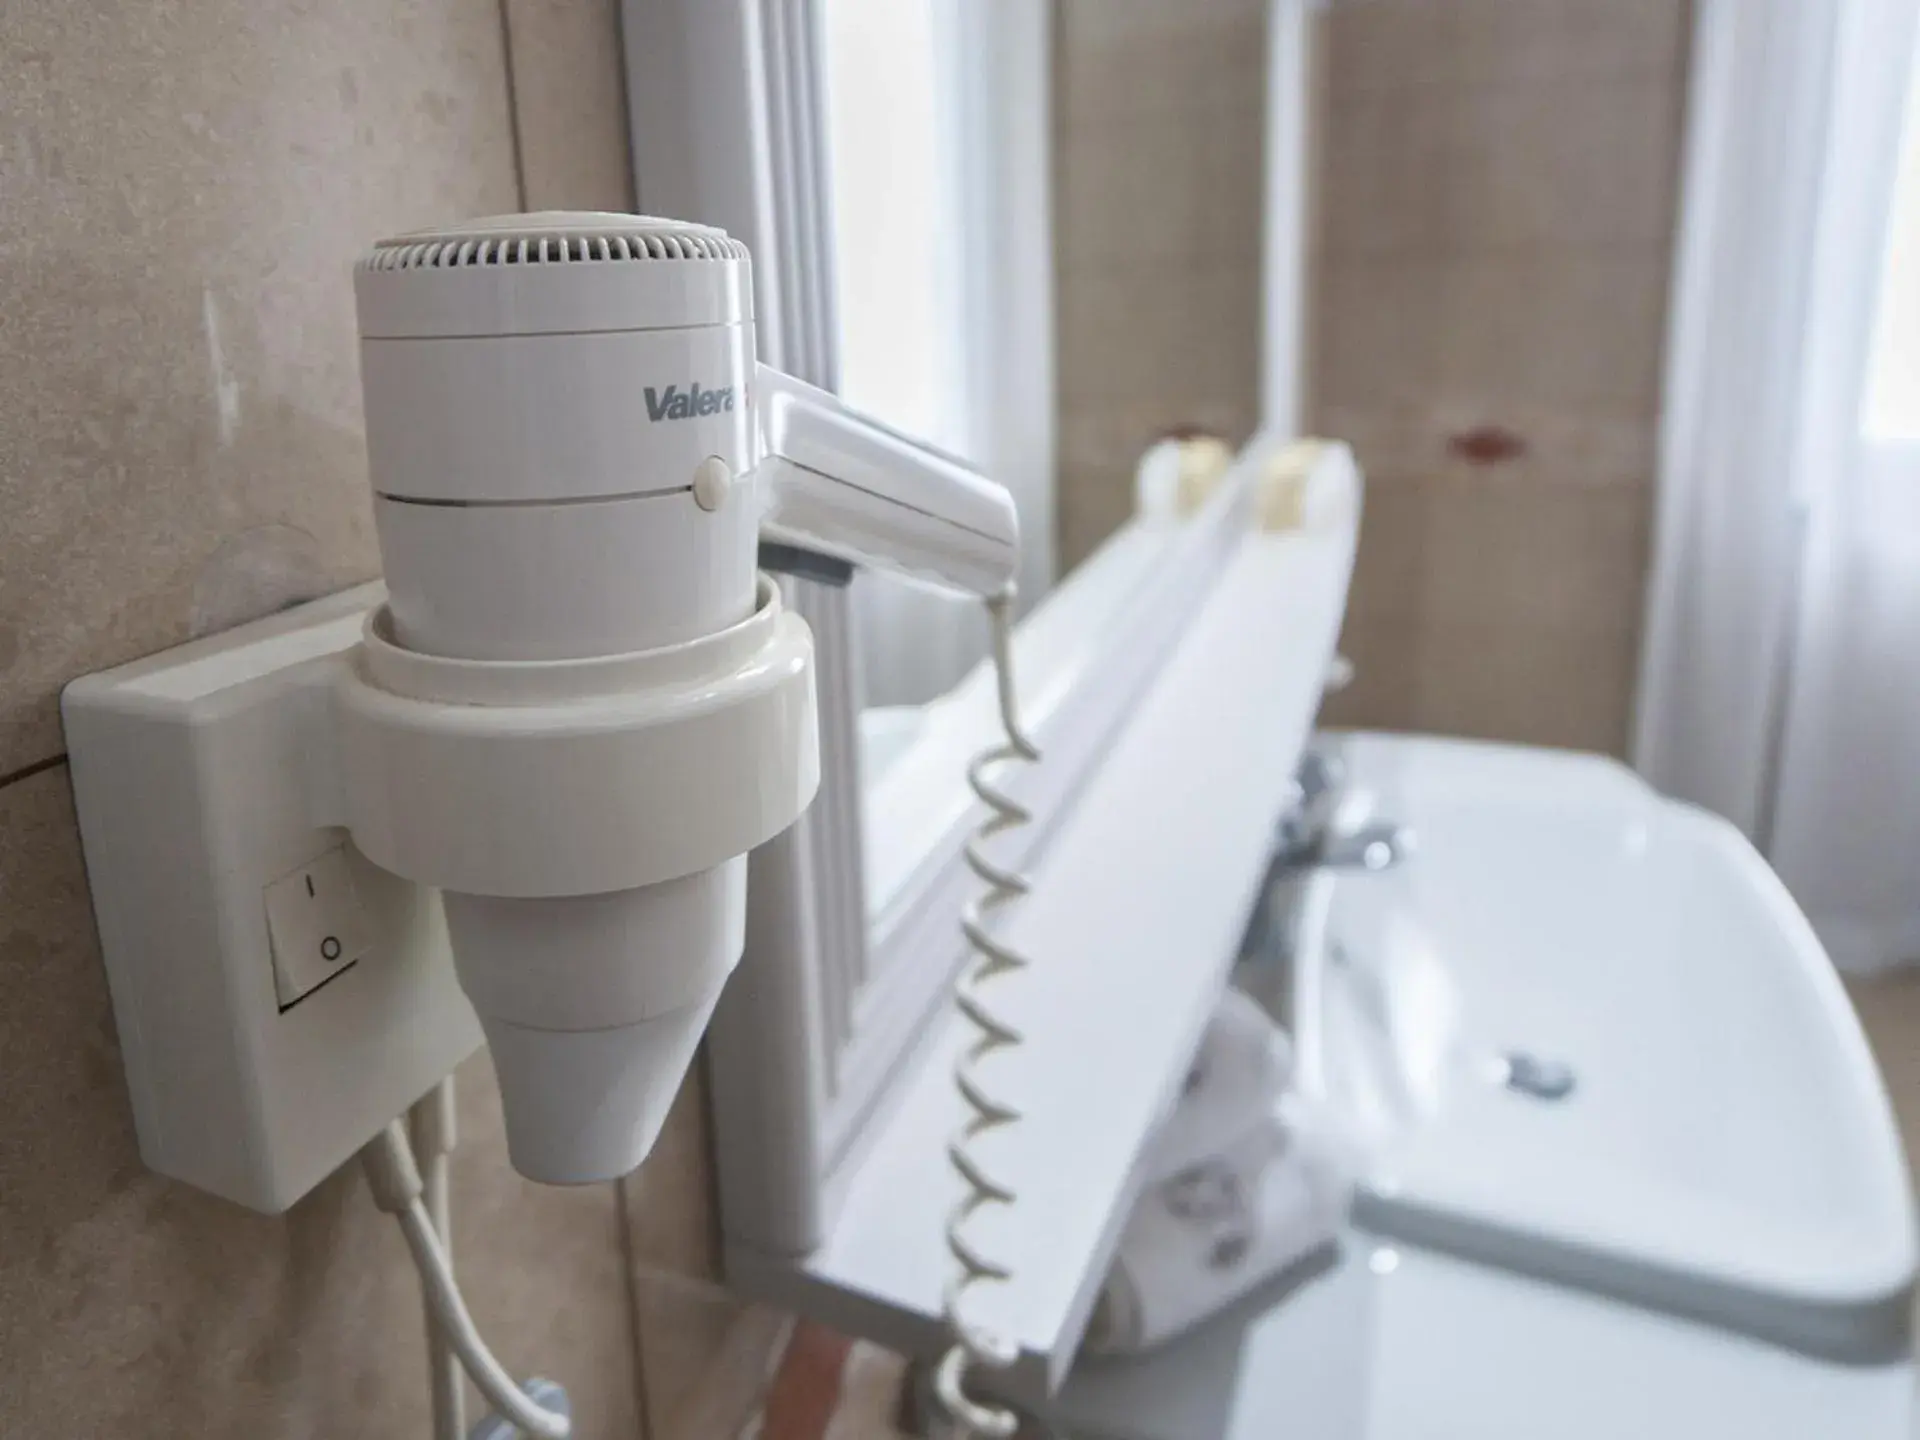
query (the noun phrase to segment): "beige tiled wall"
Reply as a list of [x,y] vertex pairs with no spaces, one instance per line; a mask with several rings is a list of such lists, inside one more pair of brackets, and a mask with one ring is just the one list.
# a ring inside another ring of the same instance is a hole
[[1133,466],[1145,444],[1173,427],[1199,426],[1243,440],[1257,422],[1265,0],[1057,0],[1055,42],[1055,203],[1059,425],[1058,559],[1062,570],[1078,562],[1132,512]]
[[[1354,442],[1371,484],[1344,647],[1358,664],[1357,684],[1329,708],[1333,722],[1419,729],[1618,751],[1626,744],[1645,573],[1669,257],[1682,126],[1687,0],[1371,0],[1332,8],[1321,23],[1324,64],[1309,380],[1311,425]],[[1460,453],[1474,435],[1508,441],[1476,460]]]
[[[395,1437],[425,1433],[424,1352],[416,1286],[401,1240],[349,1169],[279,1218],[258,1217],[146,1173],[137,1157],[79,851],[56,706],[59,685],[79,674],[367,577],[378,568],[365,487],[349,264],[368,240],[397,228],[534,204],[627,208],[630,192],[615,0],[204,0],[196,5],[10,0],[0,7],[0,722],[0,1394],[0,1433],[8,1436]],[[639,1433],[634,1315],[641,1317],[656,1417],[664,1420],[744,1318],[717,1287],[704,1112],[696,1086],[685,1093],[654,1160],[627,1186],[555,1191],[521,1183],[507,1167],[496,1099],[483,1055],[463,1071],[455,1246],[474,1313],[509,1365],[564,1381],[588,1437]]]

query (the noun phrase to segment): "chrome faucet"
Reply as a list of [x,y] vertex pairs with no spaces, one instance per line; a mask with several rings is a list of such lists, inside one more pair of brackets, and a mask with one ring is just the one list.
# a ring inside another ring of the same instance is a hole
[[1350,830],[1336,829],[1335,818],[1346,783],[1346,765],[1337,752],[1310,749],[1302,758],[1294,775],[1291,802],[1276,826],[1273,851],[1241,944],[1239,983],[1283,1020],[1286,1012],[1285,973],[1290,966],[1290,919],[1295,893],[1291,883],[1317,871],[1332,870],[1378,873],[1402,863],[1414,850],[1411,830],[1388,821],[1370,821]]
[[1413,851],[1413,833],[1408,827],[1389,821],[1372,821],[1351,832],[1324,834],[1319,848],[1304,868],[1355,869],[1370,872],[1385,871],[1403,862]]
[[1413,850],[1413,835],[1406,827],[1388,821],[1371,821],[1349,832],[1334,829],[1334,813],[1346,779],[1345,763],[1337,754],[1310,750],[1302,758],[1293,780],[1293,801],[1277,828],[1268,884],[1294,874],[1319,869],[1382,871],[1401,863]]

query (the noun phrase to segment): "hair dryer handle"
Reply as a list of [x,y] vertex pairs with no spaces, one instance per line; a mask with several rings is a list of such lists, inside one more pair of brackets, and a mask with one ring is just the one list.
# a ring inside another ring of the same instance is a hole
[[997,595],[1011,583],[1018,557],[1018,521],[1010,493],[961,461],[853,411],[832,394],[762,364],[757,368],[755,385],[760,458],[757,470],[765,499],[761,530],[770,538],[944,587],[984,596]]

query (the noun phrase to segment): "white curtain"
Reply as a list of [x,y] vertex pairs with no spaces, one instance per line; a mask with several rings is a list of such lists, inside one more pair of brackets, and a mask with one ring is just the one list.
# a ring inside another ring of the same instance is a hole
[[1838,40],[1839,89],[1821,204],[1822,230],[1815,261],[1801,463],[1809,505],[1807,555],[1784,714],[1770,855],[1842,967],[1861,970],[1920,960],[1920,407],[1911,393],[1874,404],[1899,373],[1920,365],[1920,273],[1920,116],[1913,102],[1916,0],[1875,0],[1850,7]]
[[1676,266],[1659,507],[1635,758],[1656,785],[1729,815],[1764,847],[1842,965],[1861,969],[1920,957],[1920,507],[1910,445],[1873,432],[1864,403],[1887,293],[1885,256],[1920,0],[1708,0],[1699,10],[1683,218]]

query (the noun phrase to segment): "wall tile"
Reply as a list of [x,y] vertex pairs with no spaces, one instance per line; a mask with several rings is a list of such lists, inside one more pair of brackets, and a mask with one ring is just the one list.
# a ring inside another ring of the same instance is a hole
[[1394,255],[1434,256],[1445,252],[1454,213],[1451,164],[1453,152],[1451,91],[1429,86],[1357,92],[1333,91],[1338,100],[1326,114],[1320,173],[1319,243],[1329,254],[1347,257]]
[[1209,97],[1258,111],[1264,127],[1266,75],[1268,59],[1268,0],[1234,0],[1219,11],[1219,23],[1205,35],[1205,75],[1213,76],[1213,82],[1200,87]]
[[633,184],[620,31],[620,0],[504,0],[512,54],[513,93],[527,210],[580,209],[632,211]]
[[751,1435],[796,1328],[792,1318],[759,1305],[743,1308],[727,1328],[698,1376],[677,1395],[670,1414],[660,1415],[651,1431],[654,1440],[727,1440]]
[[[423,1433],[426,1426],[425,1362],[418,1286],[396,1226],[373,1208],[356,1167],[346,1167],[281,1217],[262,1217],[147,1172],[136,1151],[105,977],[95,941],[66,772],[62,766],[0,789],[0,964],[10,998],[0,1017],[8,1099],[0,1121],[0,1374],[0,1433],[15,1435],[191,1434],[197,1439]],[[611,1188],[556,1189],[521,1183],[507,1166],[496,1091],[483,1053],[460,1075],[461,1142],[455,1158],[455,1253],[470,1306],[490,1342],[517,1374],[543,1373],[566,1384],[586,1435],[634,1434],[632,1347]]]
[[717,1285],[641,1268],[634,1276],[642,1360],[651,1430],[657,1440],[708,1440],[709,1436],[738,1434],[738,1422],[730,1429],[716,1422],[715,1411],[729,1388],[740,1403],[738,1421],[744,1422],[757,1399],[755,1380],[763,1386],[778,1358],[775,1352],[785,1333],[772,1311],[745,1303]]
[[1581,415],[1638,416],[1649,414],[1658,402],[1664,337],[1666,264],[1664,247],[1646,246],[1617,250],[1538,250],[1478,253],[1449,263],[1439,276],[1439,393],[1451,401],[1469,403],[1490,419],[1500,419],[1504,406],[1517,405]]
[[1347,687],[1326,697],[1317,723],[1331,728],[1409,729],[1417,710],[1418,690],[1416,628],[1413,617],[1405,612],[1350,612],[1346,616],[1338,650],[1353,665],[1354,677]]
[[1496,624],[1459,624],[1422,616],[1415,643],[1415,697],[1409,723],[1415,729],[1519,743],[1539,744],[1622,755],[1626,746],[1637,646],[1637,629],[1632,627],[1558,628],[1511,620]]
[[1371,0],[1364,4],[1337,5],[1326,14],[1325,27],[1329,85],[1342,99],[1452,80],[1454,32],[1451,13],[1456,0]]
[[[1408,400],[1395,404],[1319,404],[1314,409],[1314,426],[1319,432],[1341,438],[1353,446],[1371,487],[1450,478],[1469,480],[1490,474],[1540,485],[1577,486],[1644,485],[1655,468],[1659,428],[1653,415],[1615,416],[1567,411],[1559,406],[1430,396],[1424,402]],[[1489,426],[1511,435],[1522,447],[1518,454],[1491,466],[1462,458],[1458,447]]]
[[1096,398],[1115,408],[1157,405],[1178,411],[1185,396],[1195,392],[1179,363],[1203,338],[1204,323],[1192,308],[1198,268],[1150,259],[1083,263],[1063,261],[1061,325],[1084,324],[1084,331],[1063,335],[1060,350],[1060,394],[1068,405],[1080,397]]
[[1111,117],[1099,124],[1097,137],[1087,137],[1070,130],[1058,174],[1062,192],[1058,247],[1064,261],[1170,262],[1182,262],[1193,254],[1199,227],[1200,173],[1194,156],[1186,151],[1194,126],[1168,123],[1166,117],[1140,114]]
[[1224,423],[1224,433],[1237,435],[1251,429],[1256,419],[1246,378],[1260,374],[1262,340],[1260,315],[1255,298],[1259,293],[1259,268],[1251,262],[1227,260],[1198,268],[1189,285],[1191,338],[1187,343],[1188,360],[1182,375],[1185,389],[1201,407],[1215,406],[1235,419]]
[[1220,91],[1258,88],[1264,70],[1264,0],[1200,0],[1170,6],[1165,0],[1063,0],[1056,10],[1056,85],[1058,113],[1072,122],[1185,110]]
[[[372,238],[411,226],[515,208],[518,190],[501,6],[436,0],[377,3],[96,7],[83,22],[66,6],[23,0],[0,21],[0,344],[36,362],[0,370],[0,499],[12,522],[0,547],[0,775],[58,752],[56,688],[71,676],[359,579],[377,566],[366,497],[350,265]],[[63,767],[0,786],[0,966],[11,1000],[0,1020],[0,1375],[0,1433],[319,1437],[424,1433],[426,1396],[419,1290],[399,1236],[349,1166],[281,1217],[257,1217],[146,1172],[136,1151]],[[639,1423],[627,1253],[704,1275],[714,1268],[711,1196],[697,1083],[681,1099],[656,1160],[623,1198],[610,1186],[555,1190],[520,1182],[507,1164],[497,1095],[484,1054],[463,1068],[455,1192],[456,1258],[474,1315],[510,1367],[566,1383],[584,1435],[634,1435]],[[628,195],[614,0],[568,5],[509,0],[532,203],[621,207]]]
[[1920,1180],[1920,970],[1910,967],[1886,975],[1849,979],[1848,990],[1875,1055],[1904,1137],[1909,1163]]
[[1492,80],[1649,77],[1670,81],[1684,65],[1690,8],[1685,0],[1447,0],[1437,8],[1449,11],[1447,45],[1452,83],[1463,86]]
[[1132,512],[1132,473],[1141,448],[1174,426],[1199,426],[1242,440],[1257,418],[1264,10],[1258,0],[1208,0],[1183,7],[1129,0],[1067,0],[1056,13],[1056,319],[1060,441],[1058,551],[1063,568],[1083,557]]
[[1212,138],[1189,162],[1195,176],[1198,230],[1193,247],[1196,260],[1223,261],[1258,267],[1263,243],[1265,187],[1257,181],[1264,172],[1265,119],[1263,86],[1236,87],[1204,113],[1203,123]]
[[[1478,405],[1454,400],[1434,409],[1430,431],[1419,435],[1417,445],[1427,475],[1467,480],[1490,474],[1540,485],[1575,486],[1644,486],[1654,470],[1658,439],[1657,421],[1651,412],[1630,417],[1527,404]],[[1512,460],[1490,468],[1462,458],[1458,449],[1475,431],[1490,424],[1516,438],[1525,448]]]
[[136,1151],[105,979],[94,938],[66,771],[60,766],[0,789],[0,964],[10,1002],[0,1012],[8,1101],[0,1116],[0,1374],[0,1431],[10,1435],[190,1434],[197,1437],[324,1436],[352,1433],[417,1433],[425,1424],[424,1349],[417,1291],[399,1234],[370,1204],[356,1171],[343,1170],[282,1217],[260,1217],[146,1172]]
[[648,1161],[621,1186],[629,1220],[634,1260],[652,1269],[716,1282],[720,1276],[720,1235],[703,1059],[688,1073]]
[[1129,346],[1130,303],[1125,272],[1117,265],[1088,261],[1073,261],[1062,255],[1056,260],[1057,396],[1061,410],[1085,409],[1118,393],[1122,384],[1110,363],[1120,347]]
[[1493,249],[1531,246],[1594,247],[1671,244],[1682,97],[1670,78],[1618,81],[1565,81],[1465,86],[1451,95],[1446,171],[1450,201],[1449,240],[1456,246]]
[[1316,239],[1308,412],[1315,430],[1351,439],[1371,484],[1345,645],[1385,658],[1329,706],[1329,716],[1506,738],[1620,748],[1632,687],[1658,426],[1667,283],[1680,151],[1688,4],[1678,0],[1375,0],[1328,12],[1320,211]]
[[[485,1050],[464,1066],[459,1076],[460,1144],[455,1154],[453,1208],[456,1258],[470,1311],[500,1358],[518,1376],[542,1375],[566,1385],[580,1435],[630,1436],[639,1434],[633,1327],[622,1256],[620,1198],[613,1184],[558,1188],[524,1181],[509,1166],[497,1086]],[[476,1394],[468,1403],[484,1414]]]
[[1053,105],[1057,123],[1066,130],[1087,132],[1112,117],[1129,114],[1148,104],[1173,109],[1181,97],[1170,89],[1159,49],[1149,34],[1109,32],[1101,22],[1108,11],[1107,6],[1066,0],[1056,8]]
[[1328,255],[1318,269],[1316,301],[1323,317],[1315,327],[1310,388],[1317,404],[1332,406],[1365,405],[1393,409],[1428,405],[1436,396],[1440,380],[1442,267],[1436,262],[1419,262],[1407,257],[1355,259]]
[[1059,569],[1064,573],[1084,559],[1134,513],[1132,466],[1088,469],[1062,464],[1059,471],[1056,519]]
[[1649,522],[1647,492],[1639,487],[1553,487],[1493,474],[1437,481],[1426,486],[1424,566],[1418,609],[1424,620],[1444,627],[1540,627],[1563,630],[1636,630],[1646,575]]
[[[1434,436],[1438,431],[1430,404],[1411,399],[1395,403],[1371,403],[1363,397],[1333,400],[1312,393],[1319,387],[1320,372],[1311,368],[1308,376],[1310,428],[1314,433],[1341,439],[1351,446],[1368,484],[1369,505],[1374,491],[1382,485],[1402,483],[1433,468],[1435,455]],[[1336,317],[1326,315],[1327,323],[1338,323]]]
[[1434,503],[1427,487],[1415,484],[1372,484],[1365,495],[1363,521],[1350,584],[1348,615],[1363,618],[1389,616],[1398,619],[1415,613],[1426,598],[1427,550],[1436,537],[1431,512]]
[[1159,266],[1129,267],[1128,301],[1124,311],[1128,334],[1124,344],[1104,361],[1116,378],[1115,393],[1134,404],[1161,404],[1178,410],[1188,397],[1200,398],[1204,388],[1192,382],[1188,368],[1196,351],[1218,342],[1217,317],[1206,315],[1199,307],[1201,268],[1192,264],[1173,267]]
[[[1583,24],[1558,37],[1538,19],[1512,20],[1507,28],[1533,37],[1494,36],[1485,52],[1473,18],[1449,1],[1435,5],[1368,4],[1332,16],[1330,49],[1337,58],[1351,16],[1366,15],[1365,26],[1404,31],[1410,47],[1438,27],[1426,83],[1342,83],[1340,65],[1330,60],[1332,103],[1326,117],[1322,242],[1337,253],[1449,253],[1480,246],[1665,244],[1669,236],[1680,124],[1678,68],[1658,41],[1635,40],[1632,17],[1651,8],[1637,0],[1616,18],[1602,0],[1536,8],[1579,11]],[[1623,69],[1588,32],[1617,33],[1615,50],[1631,55],[1644,48],[1662,54],[1660,63]],[[1483,11],[1532,16],[1532,0],[1498,0]],[[1445,57],[1459,50],[1477,57],[1470,77],[1455,76]],[[1566,60],[1565,70],[1541,69],[1532,51]],[[1523,52],[1500,63],[1510,44]]]
[[60,751],[55,692],[70,676],[186,639],[208,591],[226,602],[251,585],[256,611],[369,576],[377,567],[365,487],[350,264],[371,239],[410,226],[514,207],[515,190],[499,16],[494,5],[447,0],[303,6],[219,0],[184,11],[130,2],[91,7],[84,21],[58,0],[14,0],[0,23],[0,321],[8,351],[33,360],[0,370],[0,504],[10,519],[0,550],[0,774]]

